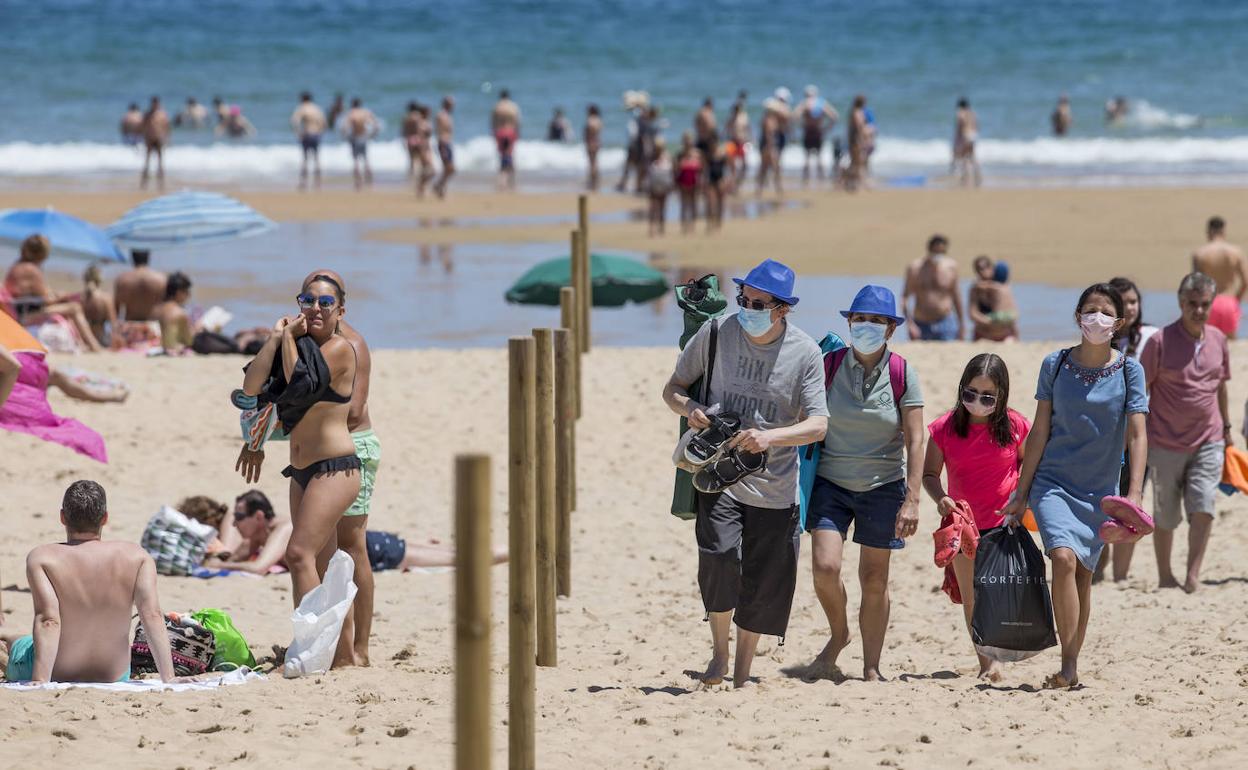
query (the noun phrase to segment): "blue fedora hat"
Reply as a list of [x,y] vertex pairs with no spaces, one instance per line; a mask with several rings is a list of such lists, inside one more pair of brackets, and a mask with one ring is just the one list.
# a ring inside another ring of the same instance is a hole
[[886,287],[875,285],[866,285],[856,295],[849,310],[841,311],[841,315],[846,318],[853,314],[864,314],[884,316],[898,323],[902,323],[905,319],[896,313],[896,299],[894,293]]
[[766,259],[750,271],[745,278],[734,278],[733,281],[740,286],[748,286],[767,293],[777,300],[790,305],[796,305],[800,299],[793,295],[795,277],[794,271],[786,265],[771,259]]

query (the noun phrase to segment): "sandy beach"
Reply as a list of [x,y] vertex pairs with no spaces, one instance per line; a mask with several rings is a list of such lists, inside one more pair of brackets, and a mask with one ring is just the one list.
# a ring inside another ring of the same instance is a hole
[[[674,421],[658,397],[676,349],[595,349],[587,359],[585,416],[580,425],[580,508],[574,518],[573,594],[558,607],[560,667],[537,672],[539,768],[964,767],[1008,762],[1058,767],[1235,767],[1248,734],[1244,554],[1248,549],[1248,507],[1242,497],[1222,498],[1198,594],[1157,590],[1151,547],[1139,548],[1129,583],[1095,587],[1093,616],[1081,666],[1084,687],[1068,693],[1035,690],[1058,663],[1057,648],[1008,669],[998,687],[979,683],[960,611],[939,592],[941,572],[931,564],[935,506],[923,503],[919,534],[893,559],[891,624],[882,665],[890,683],[807,683],[784,672],[806,663],[823,644],[826,629],[811,588],[807,539],[787,642],[764,638],[754,672],[761,682],[747,691],[701,691],[687,673],[704,667],[710,644],[697,593],[692,525],[668,515]],[[121,695],[93,692],[5,694],[0,716],[0,765],[30,760],[101,767],[280,767],[315,756],[327,767],[448,767],[453,759],[451,574],[378,574],[372,666],[293,682],[276,679],[212,693]],[[157,506],[197,493],[229,500],[245,488],[232,470],[239,443],[228,391],[239,383],[240,358],[157,359],[102,354],[72,363],[126,379],[134,391],[126,405],[91,405],[52,394],[53,407],[101,431],[111,456],[107,467],[23,435],[0,433],[0,507],[10,525],[0,537],[0,572],[5,628],[26,628],[32,619],[22,560],[32,545],[62,537],[56,516],[61,492],[74,478],[95,478],[108,489],[112,519],[106,535],[134,541]],[[452,459],[460,451],[493,455],[494,541],[506,543],[504,353],[483,351],[377,351],[370,404],[385,451],[369,528],[450,539]],[[290,639],[290,579],[160,579],[161,604],[170,611],[211,606],[227,610],[258,655]],[[951,400],[962,363],[981,347],[899,345],[921,376],[929,422]],[[496,767],[506,765],[506,568],[493,570],[493,736]],[[1011,366],[1016,408],[1030,415],[1038,362],[1056,343],[998,347]],[[1237,422],[1248,390],[1248,343],[1236,343],[1230,403]],[[282,447],[271,448],[260,487],[277,502],[285,500]],[[856,640],[841,661],[854,674],[862,659]],[[846,574],[853,575],[858,552],[848,548]],[[851,613],[857,606],[858,586],[849,583]],[[1176,564],[1187,550],[1180,532]]]

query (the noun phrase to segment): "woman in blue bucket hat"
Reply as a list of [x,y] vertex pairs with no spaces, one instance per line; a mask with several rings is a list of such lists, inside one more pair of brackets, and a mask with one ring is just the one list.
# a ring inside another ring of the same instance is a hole
[[861,546],[859,577],[862,592],[860,626],[863,648],[863,675],[866,680],[881,680],[880,659],[889,618],[888,574],[891,551],[904,547],[904,539],[916,533],[924,451],[923,401],[917,372],[887,346],[902,319],[892,290],[870,284],[859,291],[849,310],[840,313],[849,321],[851,345],[826,355],[824,362],[829,427],[822,446],[805,526],[812,534],[814,589],[827,617],[832,635],[810,669],[813,677],[838,678],[837,657],[850,640],[846,611],[847,597],[841,574],[843,547],[853,524],[853,541]]
[[[664,402],[700,432],[702,450],[693,482],[697,492],[695,531],[699,550],[698,581],[712,636],[712,656],[702,680],[709,685],[721,683],[728,672],[730,625],[734,620],[738,628],[733,686],[745,686],[760,635],[785,635],[796,582],[800,529],[798,525],[798,447],[822,440],[828,427],[820,347],[787,319],[799,299],[794,293],[794,271],[779,262],[765,260],[737,282],[739,313],[705,323],[683,350],[663,393]],[[705,376],[710,383],[692,395],[689,388]]]

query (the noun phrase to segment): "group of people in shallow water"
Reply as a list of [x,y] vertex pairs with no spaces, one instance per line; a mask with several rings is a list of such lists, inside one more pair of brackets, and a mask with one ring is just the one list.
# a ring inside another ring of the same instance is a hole
[[[1100,501],[1119,494],[1142,510],[1146,466],[1155,475],[1158,567],[1162,585],[1178,585],[1169,573],[1169,545],[1186,509],[1191,528],[1187,590],[1194,591],[1213,514],[1208,469],[1231,439],[1226,397],[1229,363],[1224,334],[1207,324],[1216,286],[1210,277],[1193,272],[1178,287],[1181,319],[1153,336],[1140,320],[1139,291],[1124,278],[1087,287],[1073,307],[1072,320],[1080,342],[1045,356],[1037,379],[1033,420],[1011,407],[1009,365],[996,353],[977,354],[966,365],[946,408],[926,426],[920,373],[889,347],[898,328],[907,323],[890,289],[866,285],[841,314],[849,323],[848,346],[831,333],[818,344],[788,318],[798,301],[793,270],[769,259],[736,281],[738,313],[707,322],[684,348],[662,393],[666,405],[714,442],[729,435],[711,468],[712,490],[697,492],[698,584],[711,627],[712,655],[701,681],[717,685],[730,673],[729,624],[737,624],[733,686],[746,686],[760,635],[785,636],[796,583],[800,532],[810,532],[815,593],[828,621],[829,636],[805,673],[816,678],[842,678],[839,661],[851,639],[842,562],[847,539],[859,545],[860,630],[864,679],[883,680],[882,653],[889,620],[889,557],[917,532],[920,495],[927,494],[944,515],[965,504],[980,532],[1018,525],[1031,510],[1052,569],[1051,590],[1062,660],[1044,686],[1061,689],[1079,684],[1079,658],[1091,615],[1093,577],[1107,548],[1098,533],[1108,518]],[[953,564],[969,627],[974,603],[973,561],[959,554]],[[980,655],[979,676],[996,681],[1002,677],[1000,664]],[[806,491],[799,467],[813,461],[814,481]],[[1149,416],[1150,390],[1158,408]]]

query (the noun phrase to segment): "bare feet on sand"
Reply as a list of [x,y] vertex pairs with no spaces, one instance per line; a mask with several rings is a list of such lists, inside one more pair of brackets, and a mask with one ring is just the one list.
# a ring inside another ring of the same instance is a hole
[[728,659],[726,658],[712,658],[701,678],[702,684],[706,686],[715,686],[722,683],[728,670]]
[[1183,586],[1183,589],[1186,593],[1191,594],[1195,593],[1199,587],[1199,583],[1198,579],[1189,577]]
[[1181,587],[1177,580],[1171,575],[1167,576],[1164,576],[1159,579],[1159,588],[1177,588]]
[[1000,661],[992,661],[985,665],[981,664],[981,668],[976,678],[994,683],[998,683],[1002,681],[1003,676]]
[[889,680],[882,675],[877,667],[864,667],[863,676],[864,681],[871,682],[884,682]]
[[1043,689],[1067,689],[1079,686],[1078,678],[1068,679],[1060,672],[1051,675],[1044,680]]

